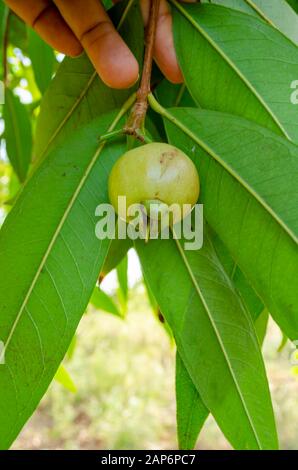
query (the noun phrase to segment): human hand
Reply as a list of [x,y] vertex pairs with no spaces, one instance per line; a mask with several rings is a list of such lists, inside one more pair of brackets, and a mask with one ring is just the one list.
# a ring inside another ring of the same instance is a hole
[[[48,43],[57,50],[67,55],[74,57],[79,55],[85,50],[102,80],[109,86],[113,88],[127,88],[131,86],[137,81],[139,74],[139,67],[136,59],[116,30],[99,0],[5,0],[8,6],[21,18],[28,24]],[[163,74],[173,83],[179,83],[183,81],[181,72],[179,68],[175,52],[172,29],[172,19],[169,7],[166,0],[161,0],[157,25],[154,57]],[[150,0],[141,0],[141,7],[145,26],[147,23],[149,14]]]

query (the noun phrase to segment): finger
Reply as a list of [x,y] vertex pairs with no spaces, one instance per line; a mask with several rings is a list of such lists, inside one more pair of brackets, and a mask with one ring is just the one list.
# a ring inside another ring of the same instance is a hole
[[116,88],[127,88],[133,85],[138,79],[139,68],[136,59],[120,36],[116,31],[109,17],[98,0],[86,0],[83,2],[80,0],[54,0],[62,15],[76,36],[82,44],[90,58],[95,68],[104,82],[109,86]]
[[5,0],[8,6],[21,18],[28,24],[35,29],[38,34],[49,44],[55,49],[67,55],[76,56],[82,52],[82,46],[66,23],[53,3],[48,0],[28,0],[24,1],[14,0]]
[[[183,77],[178,62],[175,50],[172,26],[172,18],[169,6],[165,0],[161,0],[160,4],[159,13],[157,24],[154,52],[154,58],[159,67],[168,80],[174,83],[183,83]],[[147,0],[142,0],[141,7],[143,18],[146,26],[148,22],[150,6],[150,2]]]
[[161,0],[159,15],[157,23],[155,46],[155,60],[166,78],[173,83],[183,83],[183,77],[178,62],[175,49],[172,25],[172,17],[170,9],[166,0]]

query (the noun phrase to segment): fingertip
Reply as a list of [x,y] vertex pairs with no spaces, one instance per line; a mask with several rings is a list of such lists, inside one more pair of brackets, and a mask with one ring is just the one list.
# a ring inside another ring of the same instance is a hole
[[116,89],[128,89],[135,85],[139,79],[139,67],[138,63],[134,57],[132,58],[135,60],[131,60],[119,70],[119,67],[114,67],[114,64],[111,64],[111,70],[105,67],[104,71],[100,66],[97,70],[102,80],[105,84],[111,88]]
[[174,84],[180,84],[184,82],[184,79],[178,63],[176,63],[176,65],[166,68],[163,73],[170,82]]
[[72,58],[77,58],[82,55],[82,54],[84,50],[82,46],[79,42],[74,40],[66,46],[65,46],[63,51],[60,47],[60,52]]
[[136,59],[128,47],[116,31],[109,27],[108,28],[103,35],[103,31],[85,48],[93,64],[99,75],[105,84],[112,88],[119,89],[124,89],[132,87],[137,81],[139,77],[139,65]]

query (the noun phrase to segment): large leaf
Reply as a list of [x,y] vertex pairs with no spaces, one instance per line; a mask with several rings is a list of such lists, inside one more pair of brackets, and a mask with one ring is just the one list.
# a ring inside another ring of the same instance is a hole
[[60,365],[55,375],[55,380],[59,383],[66,389],[72,393],[76,393],[77,389],[77,388],[70,374],[66,368],[63,364],[60,364]]
[[298,256],[297,243],[298,221],[297,213],[298,205],[297,177],[298,173],[298,147],[249,121],[215,112],[180,108],[169,113],[176,119],[176,125],[168,121],[166,125],[170,142],[181,148],[193,159],[199,170],[201,181],[201,200],[204,204],[204,212],[208,222],[224,243],[246,276],[251,282],[257,293],[277,322],[289,337],[294,339],[298,337],[298,292],[295,284],[298,276]]
[[109,248],[110,240],[98,240],[95,234],[96,217],[95,212],[96,205],[108,202],[107,176],[115,161],[124,151],[125,145],[118,141],[108,146],[98,146],[98,132],[106,132],[115,114],[101,117],[81,130],[61,147],[52,152],[35,173],[26,185],[0,231],[0,336],[5,345],[5,364],[0,367],[0,449],[9,447],[26,421],[35,409],[46,390],[63,358],[72,339],[79,321],[86,307]]
[[216,5],[183,5],[175,2],[174,23],[175,42],[179,62],[188,88],[195,100],[204,108],[227,112],[244,117],[298,142],[298,107],[292,104],[290,98],[292,92],[291,85],[296,76],[298,65],[298,48],[278,31],[259,19],[241,12]]
[[184,251],[182,242],[177,240],[151,240],[147,244],[140,240],[136,244],[145,277],[173,332],[180,356],[205,405],[212,413],[226,436],[236,449],[277,448],[274,420],[266,377],[258,342],[252,321],[221,265],[208,236],[204,235],[204,247],[198,251]]
[[[289,6],[286,0],[209,0],[205,0],[201,3],[212,3],[242,11],[249,14],[260,17],[262,19],[278,29],[288,37],[295,43],[298,44],[298,17]],[[293,1],[297,3],[297,0]]]
[[6,89],[5,94],[4,114],[6,147],[8,156],[13,168],[21,182],[25,180],[31,160],[32,146],[32,137],[31,122],[26,108],[20,101],[18,97],[14,95],[10,89]]
[[176,406],[177,426],[177,430],[179,449],[187,450],[195,447],[198,435],[203,426],[205,421],[207,418],[209,413],[191,379],[180,357],[179,352],[176,355]]
[[[76,59],[66,58],[61,65],[42,102],[41,111],[37,124],[34,156],[38,160],[48,152],[54,146],[60,144],[69,135],[96,117],[111,110],[118,108],[131,94],[131,90],[114,90],[106,86],[99,78],[86,55],[83,55]],[[140,62],[143,52],[143,25],[138,3],[134,2],[120,29],[120,32],[128,45]],[[126,2],[122,2],[112,10],[114,22],[118,24],[119,20],[125,8]]]

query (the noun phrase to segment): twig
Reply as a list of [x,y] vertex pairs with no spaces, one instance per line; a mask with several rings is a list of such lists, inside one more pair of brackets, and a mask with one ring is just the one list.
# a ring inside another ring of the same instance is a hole
[[9,86],[8,85],[8,63],[7,56],[8,52],[9,36],[9,31],[11,14],[11,10],[8,10],[6,16],[4,29],[3,42],[3,82],[5,87]]
[[144,142],[144,131],[143,133],[144,122],[148,107],[148,96],[150,92],[151,77],[153,57],[154,45],[156,33],[156,28],[159,10],[160,0],[151,0],[150,9],[149,21],[146,36],[146,45],[143,69],[140,87],[137,92],[137,99],[127,123],[123,131],[128,135],[132,135]]

